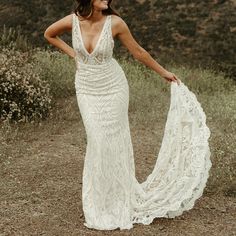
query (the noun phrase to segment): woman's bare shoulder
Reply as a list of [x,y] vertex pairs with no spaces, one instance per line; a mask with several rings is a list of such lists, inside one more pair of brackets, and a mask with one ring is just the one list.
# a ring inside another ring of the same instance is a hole
[[71,31],[72,27],[72,21],[73,13],[66,15],[62,18],[51,24],[47,29],[47,31],[51,31],[55,32],[54,31],[58,33],[61,33],[65,31]]
[[126,31],[127,31],[128,27],[128,26],[124,20],[123,21],[122,17],[118,16],[113,14],[112,17],[112,26],[114,27],[116,35],[117,34],[122,33]]
[[117,33],[121,33],[127,30],[128,29],[128,25],[127,24],[123,19],[122,17],[116,15],[112,15],[112,22],[113,20],[112,24],[116,30]]
[[112,17],[112,21],[115,26],[121,26],[126,23],[125,22],[120,16],[118,16],[113,14],[111,15]]

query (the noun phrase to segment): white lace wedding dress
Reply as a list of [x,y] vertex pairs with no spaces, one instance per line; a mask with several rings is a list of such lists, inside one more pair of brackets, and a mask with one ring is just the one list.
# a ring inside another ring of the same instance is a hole
[[75,78],[75,85],[77,100],[87,135],[87,144],[84,162],[82,192],[82,201],[86,227],[100,230],[125,229],[131,229],[134,223],[150,224],[156,217],[172,218],[180,215],[186,210],[193,208],[195,200],[201,196],[206,183],[211,165],[208,139],[210,135],[210,131],[206,124],[205,114],[195,95],[182,83],[178,86],[176,82],[171,82],[171,99],[161,147],[157,157],[154,169],[143,183],[139,183],[135,176],[135,168],[128,116],[129,88],[125,74],[118,62],[112,57],[114,44],[111,31],[111,15],[107,16],[95,48],[91,54],[85,49],[82,37],[79,18],[73,13],[72,45],[77,54],[75,60],[77,67]]

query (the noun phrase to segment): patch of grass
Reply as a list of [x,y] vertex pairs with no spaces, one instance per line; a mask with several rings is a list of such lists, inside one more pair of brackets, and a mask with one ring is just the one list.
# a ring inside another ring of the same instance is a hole
[[36,65],[35,69],[40,75],[42,80],[44,80],[48,82],[50,86],[51,93],[54,99],[59,98],[65,98],[74,94],[75,92],[74,84],[75,70],[76,72],[75,62],[68,56],[58,51],[52,51],[54,52],[39,49],[34,55],[34,59],[37,64]]
[[3,47],[4,47],[17,49],[21,51],[29,51],[33,49],[33,47],[31,43],[29,42],[28,37],[24,34],[22,33],[22,29],[20,25],[17,29],[12,27],[8,28],[4,25],[1,31],[0,40],[1,49]]

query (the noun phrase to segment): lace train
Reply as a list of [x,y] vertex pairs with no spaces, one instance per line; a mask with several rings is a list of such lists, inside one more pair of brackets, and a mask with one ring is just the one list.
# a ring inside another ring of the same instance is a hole
[[206,124],[206,117],[204,112],[194,93],[192,93],[182,81],[179,86],[173,82],[171,84],[171,100],[162,142],[155,166],[152,172],[143,183],[136,185],[135,209],[132,222],[137,223],[150,224],[154,218],[159,217],[173,218],[183,213],[183,211],[191,209],[194,205],[195,200],[202,196],[209,175],[209,171],[212,165],[210,158],[211,153],[209,147],[208,140],[210,136],[210,131]]

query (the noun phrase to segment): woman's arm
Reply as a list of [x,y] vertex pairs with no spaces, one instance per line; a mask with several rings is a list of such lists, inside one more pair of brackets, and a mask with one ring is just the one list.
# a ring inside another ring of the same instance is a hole
[[72,29],[72,14],[70,14],[52,24],[46,29],[44,33],[44,37],[47,39],[49,43],[60,49],[73,58],[75,57],[75,52],[73,48],[71,47],[57,36],[67,31],[71,31]]
[[168,82],[174,81],[178,83],[179,85],[179,80],[176,76],[176,75],[170,72],[165,69],[156,61],[153,58],[146,50],[139,45],[133,37],[126,23],[118,16],[114,15],[112,16],[113,22],[112,20],[114,27],[114,35],[118,37],[118,38],[134,57],[134,58],[138,60],[144,64],[158,73],[161,77],[165,78]]

